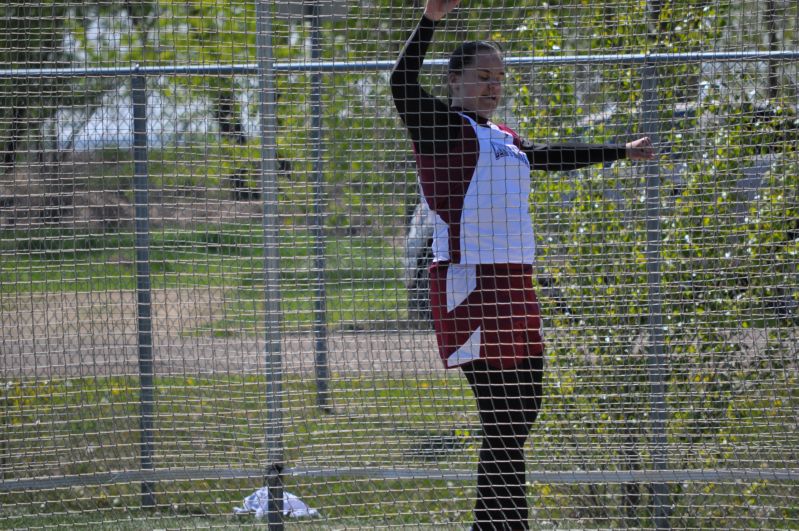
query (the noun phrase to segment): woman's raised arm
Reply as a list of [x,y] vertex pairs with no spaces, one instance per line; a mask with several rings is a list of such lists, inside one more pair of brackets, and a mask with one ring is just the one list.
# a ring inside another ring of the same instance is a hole
[[[393,99],[400,117],[407,128],[418,153],[425,154],[442,154],[448,151],[450,142],[460,137],[462,121],[458,114],[451,111],[448,105],[431,94],[420,85],[419,74],[427,51],[432,41],[436,26],[442,15],[451,11],[460,0],[431,0],[425,13],[403,48],[392,71],[390,81]],[[454,4],[447,9],[442,10],[438,4]]]

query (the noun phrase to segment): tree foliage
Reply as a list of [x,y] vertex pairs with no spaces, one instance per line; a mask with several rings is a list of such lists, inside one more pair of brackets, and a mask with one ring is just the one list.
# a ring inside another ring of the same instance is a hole
[[[48,0],[29,3],[14,3],[3,7],[0,17],[0,69],[55,68],[69,66],[71,58],[63,46],[66,30],[64,23],[66,19],[67,2],[62,0]],[[71,83],[63,79],[34,77],[0,79],[0,166],[5,169],[12,168],[26,142],[38,139],[37,130],[43,120],[55,112],[59,105],[77,97],[69,88]]]

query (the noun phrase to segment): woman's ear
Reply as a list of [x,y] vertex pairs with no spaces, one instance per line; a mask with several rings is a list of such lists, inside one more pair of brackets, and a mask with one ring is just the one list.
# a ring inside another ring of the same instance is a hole
[[458,85],[461,78],[461,74],[456,72],[450,72],[447,77],[448,85],[448,92],[450,96],[457,95],[455,92],[455,87]]

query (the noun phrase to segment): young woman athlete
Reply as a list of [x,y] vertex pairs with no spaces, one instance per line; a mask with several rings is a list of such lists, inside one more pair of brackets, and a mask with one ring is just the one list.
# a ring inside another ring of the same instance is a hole
[[449,59],[448,84],[449,102],[438,100],[419,85],[419,71],[439,21],[460,4],[460,0],[427,0],[424,14],[399,56],[391,76],[391,88],[397,110],[412,138],[422,196],[435,215],[433,263],[430,269],[430,301],[439,351],[447,369],[460,366],[476,398],[483,434],[479,454],[477,491],[473,529],[528,530],[528,507],[526,499],[524,445],[541,405],[543,358],[540,314],[532,279],[535,244],[529,206],[530,170],[569,170],[625,157],[638,160],[654,158],[654,150],[648,137],[623,145],[597,145],[577,143],[539,144],[525,140],[506,126],[489,121],[501,99],[505,72],[501,50],[493,43],[483,41],[467,42],[458,47]]

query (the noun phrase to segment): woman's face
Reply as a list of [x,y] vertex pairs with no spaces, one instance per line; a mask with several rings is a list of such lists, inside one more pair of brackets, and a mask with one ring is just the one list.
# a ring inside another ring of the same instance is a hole
[[500,103],[505,75],[504,61],[498,52],[487,50],[482,50],[476,54],[473,63],[464,67],[463,71],[458,73],[450,73],[448,78],[450,91],[451,105],[473,112],[484,118],[489,119]]

